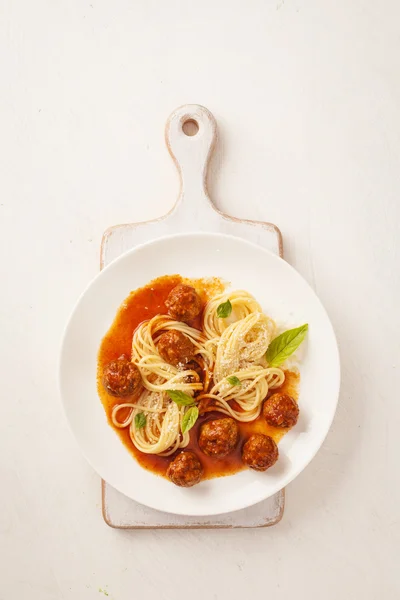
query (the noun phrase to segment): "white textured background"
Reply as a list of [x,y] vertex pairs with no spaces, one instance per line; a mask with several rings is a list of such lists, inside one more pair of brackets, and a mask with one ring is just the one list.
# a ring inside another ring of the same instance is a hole
[[[398,556],[399,552],[399,382],[400,54],[400,6],[398,0],[219,0],[203,0],[196,5],[182,0],[0,0],[0,353],[1,357],[0,478],[0,600],[100,600],[105,589],[111,600],[174,600],[183,595],[195,600],[220,600],[241,598],[390,600],[399,598]],[[218,119],[221,137],[218,174],[210,188],[219,207],[235,216],[274,221],[283,231],[287,259],[311,282],[328,310],[340,341],[343,375],[340,403],[332,430],[316,459],[288,489],[284,520],[275,528],[256,531],[169,531],[117,532],[102,523],[98,479],[81,457],[60,410],[56,378],[58,350],[63,327],[77,296],[98,270],[100,240],[104,228],[119,222],[146,220],[166,212],[177,195],[177,177],[163,140],[164,121],[174,108],[189,101],[206,105]]]

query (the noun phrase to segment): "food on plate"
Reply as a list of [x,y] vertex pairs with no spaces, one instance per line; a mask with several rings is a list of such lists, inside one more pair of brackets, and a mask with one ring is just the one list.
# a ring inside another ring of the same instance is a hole
[[103,383],[106,390],[111,396],[120,397],[130,396],[137,392],[142,386],[142,381],[139,368],[124,355],[115,360],[109,362],[105,367],[103,371]]
[[203,469],[199,459],[194,452],[188,451],[183,451],[176,456],[170,463],[167,472],[167,477],[176,485],[182,487],[190,487],[200,482],[203,473]]
[[295,400],[287,394],[277,392],[264,401],[262,413],[267,423],[272,426],[275,427],[289,428],[295,426],[297,422],[299,414],[299,408]]
[[204,363],[201,358],[197,357],[190,361],[186,365],[186,369],[193,372],[185,377],[185,382],[193,383],[197,381],[203,382],[205,376]]
[[169,315],[173,318],[179,321],[189,322],[197,317],[201,311],[201,298],[193,287],[188,285],[180,284],[172,289],[165,302]]
[[264,472],[278,460],[277,444],[283,435],[297,423],[299,370],[286,364],[306,337],[308,325],[282,331],[251,294],[244,290],[229,290],[219,278],[192,280],[173,275],[161,277],[134,291],[123,302],[112,325],[101,343],[98,359],[98,391],[110,424],[119,434],[124,444],[144,467],[169,479],[178,486],[190,487],[207,478],[233,474],[246,468]]
[[274,440],[269,436],[259,433],[254,433],[245,443],[242,452],[242,457],[244,464],[257,471],[265,471],[275,464],[278,459],[278,448]]
[[212,457],[220,458],[224,457],[233,451],[238,441],[239,433],[238,426],[235,420],[231,417],[227,417],[208,421],[201,426],[198,442],[200,448],[202,452]]
[[179,330],[172,329],[163,333],[158,340],[157,344],[157,348],[160,355],[166,362],[177,367],[182,367],[188,364],[194,358],[196,349],[189,337]]

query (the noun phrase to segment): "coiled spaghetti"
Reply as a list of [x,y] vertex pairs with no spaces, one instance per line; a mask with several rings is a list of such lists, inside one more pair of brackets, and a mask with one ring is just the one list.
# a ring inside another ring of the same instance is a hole
[[[128,427],[132,443],[143,453],[169,455],[179,448],[186,447],[189,442],[189,433],[182,433],[182,421],[188,406],[179,406],[167,395],[167,389],[182,392],[193,398],[193,403],[209,404],[211,410],[217,410],[240,421],[252,421],[260,414],[262,403],[271,388],[279,387],[285,381],[282,369],[269,367],[264,356],[269,344],[276,334],[275,322],[262,312],[261,306],[248,292],[240,290],[217,295],[206,304],[203,315],[203,331],[199,331],[182,322],[173,320],[165,315],[158,315],[140,325],[133,334],[131,360],[138,368],[142,378],[144,389],[137,401],[114,406],[111,416],[113,424],[120,428]],[[195,356],[203,366],[204,377],[203,381],[195,370],[185,367],[181,369],[166,362],[160,355],[157,348],[158,339],[163,332],[172,329],[178,330],[190,339],[195,348]],[[233,310],[228,318],[219,318],[217,306],[229,300]],[[145,425],[139,429],[134,418],[141,413],[146,416]],[[128,411],[128,416],[123,420],[118,420],[122,410]]]

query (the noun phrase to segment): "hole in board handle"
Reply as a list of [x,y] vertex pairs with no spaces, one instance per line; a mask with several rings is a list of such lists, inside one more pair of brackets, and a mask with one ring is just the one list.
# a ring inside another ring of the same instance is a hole
[[182,125],[182,129],[186,136],[194,136],[198,133],[199,129],[199,126],[196,120],[192,119],[187,119]]

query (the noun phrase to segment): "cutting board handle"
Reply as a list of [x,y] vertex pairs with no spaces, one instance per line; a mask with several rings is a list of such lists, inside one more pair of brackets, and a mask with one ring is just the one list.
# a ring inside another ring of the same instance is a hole
[[204,203],[211,209],[210,200],[208,196],[206,183],[208,163],[216,141],[217,127],[215,119],[208,109],[202,106],[194,104],[187,104],[176,109],[170,116],[166,124],[165,136],[168,149],[177,167],[181,181],[180,196],[175,210],[184,211],[191,211],[193,215]]

